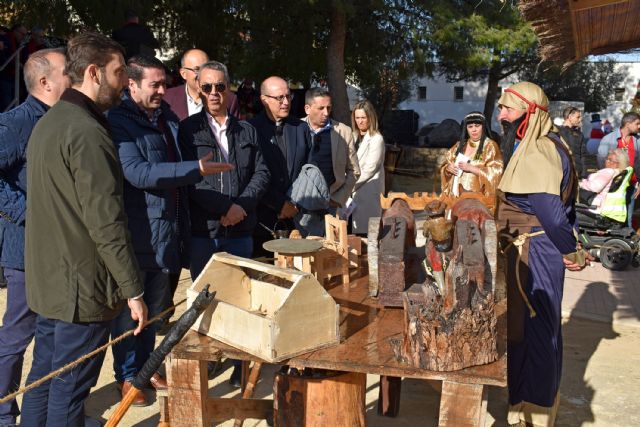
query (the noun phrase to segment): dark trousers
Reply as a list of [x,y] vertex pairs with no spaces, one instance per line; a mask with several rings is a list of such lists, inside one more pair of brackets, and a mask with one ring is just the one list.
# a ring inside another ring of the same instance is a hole
[[[21,425],[32,427],[52,427],[56,426],[81,427],[85,426],[84,403],[92,387],[96,384],[104,358],[105,352],[104,351],[25,394],[23,399]],[[70,323],[37,315],[36,328],[32,367],[26,382],[31,383],[94,350],[107,342],[109,334],[109,322],[88,323]]]
[[[25,350],[30,343],[34,335],[36,324],[36,314],[31,311],[27,304],[25,290],[25,271],[8,269],[3,270],[7,281],[7,303],[2,325],[0,329],[0,398],[18,389],[20,383]],[[15,417],[20,414],[16,400],[0,404],[0,424],[10,424],[15,423]]]
[[[114,371],[116,382],[132,381],[154,350],[157,325],[157,322],[148,326],[139,334],[135,336],[130,336],[112,346]],[[148,309],[148,318],[151,319],[164,310],[169,290],[169,275],[161,271],[144,271],[144,293],[143,298]],[[123,310],[111,323],[111,332],[112,338],[116,338],[127,331],[136,327],[138,322],[131,319],[131,311],[127,305]]]

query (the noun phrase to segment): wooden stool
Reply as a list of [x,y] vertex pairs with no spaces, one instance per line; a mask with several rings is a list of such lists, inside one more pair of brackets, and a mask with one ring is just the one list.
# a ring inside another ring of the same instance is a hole
[[[303,272],[312,273],[311,260],[315,253],[322,248],[322,243],[318,241],[303,239],[276,239],[264,243],[263,248],[268,251],[273,252],[275,257],[275,265],[284,268],[297,268]],[[299,265],[295,265],[297,260],[301,260]]]

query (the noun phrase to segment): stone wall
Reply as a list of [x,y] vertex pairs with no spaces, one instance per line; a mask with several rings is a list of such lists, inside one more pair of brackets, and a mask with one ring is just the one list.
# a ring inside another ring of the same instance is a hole
[[434,148],[418,147],[402,146],[402,151],[397,166],[398,172],[403,173],[407,173],[424,176],[432,176],[438,173],[438,167],[444,160],[448,149],[444,148]]

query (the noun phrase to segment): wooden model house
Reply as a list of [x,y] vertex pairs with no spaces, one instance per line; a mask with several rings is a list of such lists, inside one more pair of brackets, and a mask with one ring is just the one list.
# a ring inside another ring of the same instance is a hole
[[217,292],[215,301],[196,322],[192,329],[270,362],[277,362],[319,348],[339,343],[339,307],[328,293],[311,274],[295,270],[282,268],[225,253],[219,253],[213,255],[205,268],[187,292],[189,305],[206,284],[210,284],[210,290]]

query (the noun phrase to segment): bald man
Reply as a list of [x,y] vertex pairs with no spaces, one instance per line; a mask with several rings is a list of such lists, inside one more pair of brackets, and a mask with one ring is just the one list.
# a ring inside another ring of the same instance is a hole
[[[0,114],[0,226],[3,230],[2,248],[0,262],[7,280],[7,305],[0,332],[0,396],[4,396],[16,390],[20,383],[24,352],[34,336],[36,315],[28,308],[25,293],[24,252],[25,216],[26,212],[26,162],[27,142],[36,123],[59,99],[64,90],[70,86],[69,78],[64,75],[65,57],[62,50],[46,49],[32,53],[24,67],[24,80],[29,95],[23,104],[6,113]],[[19,412],[17,403],[13,400],[0,405],[0,425],[14,425]]]
[[[170,106],[179,119],[182,120],[194,114],[199,113],[202,109],[202,104],[198,89],[197,73],[201,65],[209,61],[209,57],[203,50],[197,49],[189,49],[182,55],[181,62],[180,75],[184,79],[185,84],[168,89],[165,94],[164,99]],[[239,109],[236,95],[229,91],[229,113],[239,119]]]
[[[309,128],[306,123],[296,118],[289,117],[292,97],[288,84],[283,78],[273,76],[266,79],[260,87],[260,99],[265,108],[262,112],[249,121],[256,129],[262,153],[271,174],[270,185],[257,210],[259,223],[270,229],[274,229],[278,221],[278,229],[286,225],[290,230],[294,228],[292,219],[298,211],[297,207],[287,198],[287,191],[298,176],[302,167],[307,161],[311,144]],[[254,234],[254,257],[270,255],[262,249],[262,243],[273,238],[264,227],[258,226]]]

